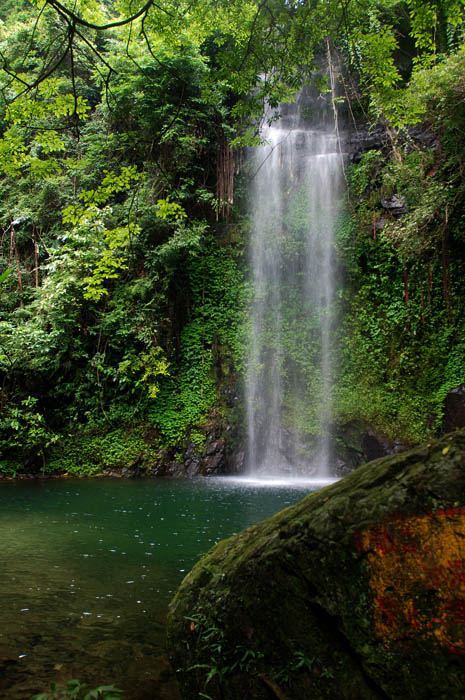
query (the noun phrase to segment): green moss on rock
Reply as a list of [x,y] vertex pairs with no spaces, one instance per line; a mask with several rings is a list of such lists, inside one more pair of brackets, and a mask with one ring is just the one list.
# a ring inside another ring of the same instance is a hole
[[429,698],[463,698],[465,694],[465,556],[465,431],[450,434],[434,444],[367,464],[335,484],[310,495],[296,505],[218,545],[194,567],[181,586],[171,605],[168,633],[169,648],[182,685],[184,699],[203,697],[231,699],[254,698],[322,699]]

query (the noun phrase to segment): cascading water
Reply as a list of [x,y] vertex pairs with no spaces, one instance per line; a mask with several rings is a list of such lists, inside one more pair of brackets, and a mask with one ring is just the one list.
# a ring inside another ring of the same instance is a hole
[[250,249],[251,287],[252,292],[246,397],[248,428],[248,473],[272,476],[282,475],[326,478],[331,476],[332,455],[330,434],[331,404],[335,351],[332,335],[336,325],[334,236],[339,213],[342,188],[342,158],[334,127],[324,115],[329,111],[325,105],[319,127],[306,125],[297,108],[264,131],[265,145],[257,148],[252,157],[253,172],[251,198],[252,231]]

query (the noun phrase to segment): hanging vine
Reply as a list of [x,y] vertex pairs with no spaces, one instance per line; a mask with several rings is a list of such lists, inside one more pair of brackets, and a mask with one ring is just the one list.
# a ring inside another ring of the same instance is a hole
[[336,89],[336,75],[331,52],[331,47],[329,39],[328,37],[326,40],[327,58],[330,81],[331,97],[334,119],[334,124],[338,145],[339,152],[341,159],[342,170],[345,181],[347,179],[344,164],[344,158],[342,150],[338,118],[338,113],[336,103],[337,98]]
[[228,220],[231,206],[234,200],[234,185],[235,163],[234,153],[227,140],[223,135],[218,144],[217,159],[217,189],[216,193],[217,201],[216,219],[218,220],[220,216],[224,219]]

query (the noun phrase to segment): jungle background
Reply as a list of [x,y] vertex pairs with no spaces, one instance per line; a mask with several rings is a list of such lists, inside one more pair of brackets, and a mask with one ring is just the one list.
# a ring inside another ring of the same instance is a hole
[[[338,96],[332,99],[335,113],[352,135],[353,146],[345,165],[347,201],[336,238],[340,263],[338,380],[334,388],[334,431],[348,435],[365,425],[388,441],[411,445],[443,432],[446,393],[465,382],[464,256],[465,74],[464,51],[464,3],[460,0],[353,1],[207,0],[153,2],[4,0],[0,9],[0,380],[0,468],[2,475],[70,473],[84,476],[129,466],[141,473],[182,473],[199,467],[199,455],[220,455],[213,468],[239,468],[232,458],[243,449],[243,404],[241,396],[247,353],[248,264],[247,149],[258,144],[266,104],[276,107],[293,99],[304,83],[331,100],[331,78],[338,80]],[[321,55],[331,57],[332,70],[323,78],[314,66]]]

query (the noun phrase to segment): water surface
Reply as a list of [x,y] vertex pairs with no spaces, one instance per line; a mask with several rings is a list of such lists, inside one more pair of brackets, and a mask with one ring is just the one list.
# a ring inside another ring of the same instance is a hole
[[166,659],[164,646],[165,624],[168,604],[178,585],[198,559],[217,542],[298,501],[317,486],[300,481],[291,485],[215,478],[190,481],[138,480],[68,480],[0,483],[0,697],[10,700],[29,700],[31,695],[48,689],[51,681],[63,682],[76,677],[92,686],[113,682],[124,689],[125,700],[179,699],[173,673]]

